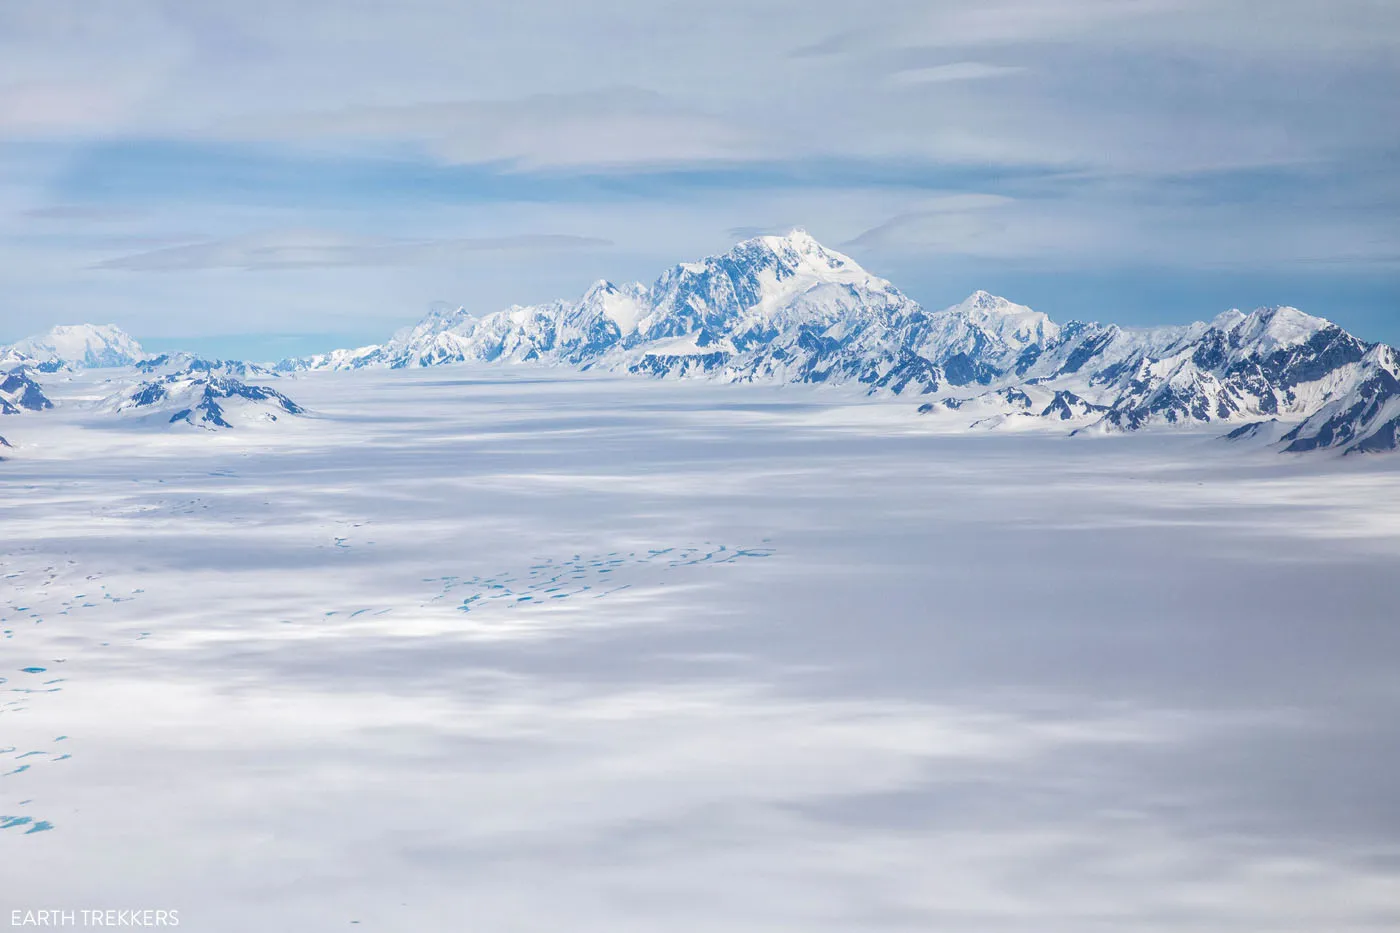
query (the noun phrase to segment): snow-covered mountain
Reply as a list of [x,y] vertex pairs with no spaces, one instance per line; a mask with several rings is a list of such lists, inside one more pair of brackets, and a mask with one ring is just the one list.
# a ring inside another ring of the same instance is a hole
[[[1235,425],[1272,419],[1295,424],[1373,384],[1384,388],[1382,352],[1330,322],[1288,307],[1226,312],[1210,321],[1159,329],[1073,321],[1060,326],[1042,313],[981,291],[942,311],[928,312],[889,283],[800,231],[745,240],[723,254],[672,267],[650,285],[597,282],[577,301],[513,307],[479,318],[462,309],[435,312],[383,344],[283,362],[280,369],[428,366],[462,361],[541,362],[667,377],[703,376],[717,380],[861,384],[874,393],[932,395],[919,411],[979,428],[1115,432],[1169,425]],[[1336,413],[1345,419],[1355,405]]]
[[872,393],[923,396],[917,412],[958,428],[1106,433],[1165,426],[1217,426],[1237,441],[1249,438],[1293,451],[1333,447],[1347,452],[1395,449],[1400,428],[1395,349],[1362,341],[1331,322],[1286,306],[1225,312],[1212,320],[1174,327],[1138,328],[1079,321],[1058,324],[1042,313],[982,291],[932,313],[851,259],[799,231],[744,240],[723,254],[676,265],[649,284],[596,282],[577,300],[513,307],[479,318],[462,309],[438,309],[385,343],[281,362],[272,368],[181,353],[146,356],[132,339],[111,325],[61,327],[1,351],[10,371],[0,392],[0,412],[45,406],[48,401],[30,374],[65,366],[135,365],[140,381],[113,397],[107,407],[120,415],[221,428],[301,413],[301,407],[277,390],[244,381],[298,370],[420,367],[467,361],[551,364],[672,378],[857,385]]
[[1390,451],[1400,449],[1400,353],[1388,346],[1371,347],[1359,368],[1360,376],[1346,392],[1335,395],[1303,421],[1281,436],[1280,441],[1286,451],[1295,452],[1337,447],[1347,453]]
[[281,415],[304,415],[305,409],[280,392],[267,386],[243,382],[248,375],[269,375],[268,370],[237,361],[211,361],[185,354],[167,355],[139,364],[146,372],[156,376],[117,393],[106,401],[104,408],[118,415],[164,425],[182,424],[211,429],[276,422]]
[[367,365],[420,366],[463,361],[542,361],[663,376],[707,375],[728,381],[855,382],[896,390],[937,388],[944,377],[913,349],[922,339],[938,339],[919,305],[842,254],[826,249],[800,230],[785,237],[762,237],[744,241],[722,255],[672,267],[651,285],[597,282],[577,301],[513,307],[479,319],[463,311],[435,313],[385,344],[284,363],[287,368],[356,368]]
[[1302,415],[1316,408],[1324,399],[1354,379],[1368,345],[1329,322],[1286,307],[1260,309],[1246,315],[1232,310],[1210,322],[1152,330],[1130,330],[1111,325],[1072,323],[1063,328],[1060,338],[1038,349],[1035,359],[1017,363],[1016,376],[1032,383],[1078,386],[1084,396],[1109,407],[1102,420],[1104,428],[1130,430],[1149,425],[1240,420],[1259,416]]
[[20,340],[7,349],[21,357],[45,364],[61,363],[77,367],[115,367],[131,365],[146,356],[136,340],[114,325],[79,324],[56,326],[44,333]]
[[24,411],[40,411],[52,408],[53,404],[45,394],[41,386],[33,377],[25,366],[16,366],[0,372],[0,415],[18,414]]
[[[1250,312],[1229,311],[1212,320],[1182,327],[1139,330],[1077,322],[1066,324],[1055,339],[1030,347],[1011,369],[992,379],[993,388],[969,399],[951,398],[928,411],[979,412],[974,427],[1000,427],[1048,417],[1065,421],[1076,431],[1115,432],[1167,425],[1247,425],[1229,434],[1236,439],[1279,435],[1337,401],[1368,392],[1370,398],[1385,394],[1395,350],[1364,342],[1331,322],[1284,306]],[[1353,433],[1369,437],[1374,431],[1359,423],[1351,431],[1322,432],[1313,446],[1376,451],[1386,445],[1379,439],[1362,448],[1343,443]],[[1007,385],[1023,393],[1055,392],[1056,405],[1039,410],[1022,399],[998,400]],[[1369,410],[1346,404],[1334,415],[1344,420]],[[1311,448],[1291,437],[1285,449],[1297,451]],[[1283,425],[1284,431],[1264,430],[1265,422]]]
[[136,370],[147,375],[166,376],[201,372],[241,378],[262,377],[277,378],[280,374],[270,367],[238,360],[211,359],[183,351],[176,351],[147,357],[135,363]]

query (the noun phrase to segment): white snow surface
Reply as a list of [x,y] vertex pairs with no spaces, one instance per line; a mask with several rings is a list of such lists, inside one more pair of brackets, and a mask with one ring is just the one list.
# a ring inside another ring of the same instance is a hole
[[1400,560],[1400,471],[1394,458],[1287,458],[1189,433],[1065,436],[944,433],[941,420],[850,388],[651,381],[534,365],[299,373],[276,385],[317,413],[260,430],[150,432],[98,409],[136,374],[94,369],[50,380],[56,411],[8,420],[0,486],[0,679],[0,909],[177,908],[182,928],[202,931],[483,930],[884,931],[1393,931],[1400,914],[1393,776],[1400,763],[1396,560]]

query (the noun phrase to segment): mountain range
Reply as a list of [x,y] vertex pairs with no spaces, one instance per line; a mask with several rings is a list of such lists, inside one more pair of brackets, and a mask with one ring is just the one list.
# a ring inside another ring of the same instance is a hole
[[462,362],[537,363],[668,378],[701,377],[732,382],[855,384],[874,394],[919,397],[919,414],[958,428],[1113,433],[1162,426],[1219,426],[1228,437],[1294,452],[1330,448],[1351,454],[1400,447],[1400,353],[1386,345],[1365,342],[1331,322],[1286,306],[1224,312],[1211,320],[1172,327],[1138,328],[1079,321],[1058,324],[1042,313],[981,291],[950,307],[929,312],[890,283],[799,230],[742,241],[725,253],[672,267],[650,284],[596,282],[577,300],[513,307],[479,318],[462,309],[434,312],[382,344],[281,361],[271,368],[182,354],[148,357],[133,340],[111,325],[68,326],[0,350],[0,367],[27,380],[62,366],[137,365],[144,381],[108,407],[120,413],[143,407],[169,409],[170,421],[228,427],[219,399],[264,405],[263,418],[301,410],[281,392],[241,380],[309,370],[422,367]]
[[705,376],[716,380],[859,384],[876,393],[931,396],[919,412],[979,428],[1014,429],[1051,425],[1075,432],[1123,432],[1159,425],[1256,426],[1250,431],[1230,431],[1236,439],[1264,438],[1289,450],[1336,448],[1351,453],[1396,448],[1397,351],[1363,341],[1331,322],[1285,306],[1226,312],[1205,323],[1140,329],[1080,321],[1057,324],[1044,314],[981,291],[954,306],[930,313],[889,283],[801,231],[745,240],[724,254],[672,267],[650,285],[597,282],[578,300],[509,308],[479,319],[463,310],[433,313],[384,344],[281,362],[279,370],[426,366],[465,361],[549,363],[662,377]]
[[243,381],[252,377],[279,378],[271,369],[244,361],[208,359],[188,352],[147,354],[133,338],[113,325],[65,325],[0,349],[0,415],[54,408],[44,389],[41,380],[59,378],[64,372],[79,369],[120,367],[131,370],[130,380],[116,380],[120,388],[96,404],[96,409],[113,415],[155,425],[186,425],[209,429],[231,428],[238,424],[275,422],[281,414],[303,415],[306,410],[276,389]]

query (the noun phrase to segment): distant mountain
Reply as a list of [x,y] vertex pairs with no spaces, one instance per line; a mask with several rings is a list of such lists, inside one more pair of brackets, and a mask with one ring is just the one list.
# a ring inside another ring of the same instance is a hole
[[803,232],[744,241],[723,255],[673,267],[650,285],[597,282],[578,301],[512,308],[478,319],[463,311],[435,313],[385,344],[284,363],[285,368],[356,368],[367,365],[422,366],[465,361],[541,361],[663,376],[709,375],[729,381],[858,382],[899,391],[936,388],[944,382],[942,374],[910,348],[929,332],[929,316],[912,300],[847,257],[823,247]]
[[1168,426],[1218,427],[1232,440],[1268,444],[1292,452],[1327,449],[1357,454],[1400,447],[1400,378],[1395,349],[1362,341],[1333,323],[1286,306],[1227,312],[1210,321],[1156,329],[1076,321],[1058,324],[1042,313],[980,290],[954,306],[930,313],[889,283],[800,231],[745,240],[722,254],[674,266],[650,284],[597,282],[577,300],[513,307],[479,318],[462,309],[435,311],[385,343],[262,366],[179,353],[150,356],[113,325],[69,325],[0,350],[0,413],[50,406],[36,377],[61,367],[134,366],[142,381],[108,401],[114,413],[209,427],[268,421],[303,410],[278,390],[246,381],[300,370],[421,367],[460,362],[535,362],[666,378],[700,377],[733,382],[852,384],[872,393],[925,396],[917,411],[958,428],[1113,433]]
[[240,378],[257,377],[277,378],[280,374],[270,367],[238,360],[209,359],[184,351],[176,351],[143,358],[134,364],[136,369],[143,374],[164,376],[195,373],[212,373],[218,375],[232,375]]
[[182,352],[147,356],[137,344],[115,327],[90,325],[59,328],[0,351],[0,416],[54,408],[39,379],[69,367],[122,365],[133,368],[136,378],[96,407],[100,410],[161,425],[184,424],[213,429],[278,421],[279,416],[304,414],[306,410],[277,389],[244,381],[255,378],[277,379],[280,375],[270,368],[237,360],[213,360]]
[[[1156,426],[1233,426],[1273,419],[1302,431],[1285,446],[1373,450],[1385,447],[1385,430],[1364,424],[1315,431],[1302,425],[1329,405],[1368,391],[1371,399],[1387,391],[1385,362],[1395,351],[1364,342],[1330,322],[1288,307],[1226,312],[1209,322],[1151,329],[1073,321],[1060,326],[1042,313],[981,291],[949,308],[929,313],[886,281],[800,231],[745,240],[723,254],[672,267],[650,285],[597,282],[577,301],[513,307],[479,318],[462,310],[434,312],[386,343],[279,363],[278,370],[428,366],[465,361],[550,363],[666,377],[702,376],[716,380],[859,384],[876,393],[932,395],[920,412],[977,428],[1125,432]],[[1344,419],[1375,413],[1364,404],[1340,405],[1327,417]],[[1329,443],[1344,436],[1374,440]]]
[[175,354],[144,361],[137,366],[155,377],[123,390],[107,400],[105,408],[117,414],[163,425],[182,424],[210,429],[228,429],[236,426],[276,422],[280,416],[305,414],[305,409],[280,392],[267,386],[245,383],[241,377],[270,374],[266,369],[237,361],[212,361],[186,354]]
[[31,360],[38,364],[66,364],[76,367],[115,367],[131,365],[146,356],[141,347],[134,339],[114,325],[79,324],[57,326],[44,333],[20,340],[7,349],[17,356]]

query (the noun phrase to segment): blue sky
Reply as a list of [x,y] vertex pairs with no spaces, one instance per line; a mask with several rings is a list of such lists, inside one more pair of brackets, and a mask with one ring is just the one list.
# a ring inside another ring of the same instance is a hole
[[376,340],[442,302],[478,311],[578,294],[596,278],[649,280],[671,263],[719,251],[746,235],[801,226],[935,308],[983,287],[1056,316],[1161,324],[1210,317],[1226,307],[1286,303],[1332,318],[1367,338],[1400,342],[1400,3],[1378,0],[1243,2],[1192,0],[887,0],[872,8],[836,2],[519,1],[508,8],[424,0],[384,3],[114,0],[100,5],[9,0],[0,17],[0,342],[76,320],[116,322],[151,345],[266,357]]

